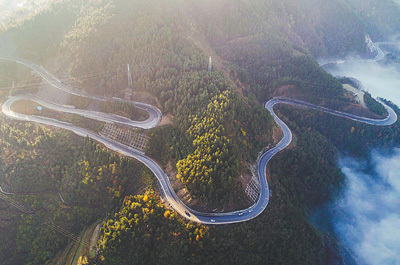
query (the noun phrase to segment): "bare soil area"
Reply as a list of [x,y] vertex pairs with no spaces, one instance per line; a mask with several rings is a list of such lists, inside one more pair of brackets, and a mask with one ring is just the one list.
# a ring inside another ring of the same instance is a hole
[[364,96],[365,92],[361,90],[354,88],[354,87],[344,83],[343,88],[350,92],[353,97],[354,98],[358,101],[363,108],[367,108],[367,107],[364,100]]
[[170,114],[166,114],[168,115],[163,115],[161,121],[158,126],[174,125],[173,124],[173,116]]

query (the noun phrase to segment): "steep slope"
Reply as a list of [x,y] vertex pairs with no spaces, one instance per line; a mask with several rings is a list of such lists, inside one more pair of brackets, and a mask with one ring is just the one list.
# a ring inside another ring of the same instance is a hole
[[[249,175],[249,164],[254,162],[262,149],[273,144],[273,122],[270,115],[259,105],[276,94],[294,96],[331,107],[341,108],[350,102],[343,95],[342,84],[318,66],[313,57],[365,51],[365,34],[379,31],[386,22],[382,21],[383,10],[379,16],[364,14],[355,1],[331,0],[224,0],[212,1],[150,0],[146,1],[114,0],[59,0],[51,3],[48,8],[18,23],[5,27],[0,34],[1,51],[32,59],[47,66],[55,59],[62,66],[57,74],[63,82],[92,93],[110,96],[123,96],[127,84],[126,65],[130,64],[135,92],[148,94],[157,99],[163,112],[173,116],[173,126],[159,128],[153,132],[147,152],[165,168],[169,165],[182,183],[205,209],[236,209],[247,204],[241,179]],[[274,194],[269,209],[257,219],[245,224],[213,229],[195,246],[199,264],[228,263],[253,264],[266,262],[288,264],[322,264],[330,248],[323,248],[323,237],[307,222],[305,210],[315,198],[297,188],[296,176],[292,175],[282,178],[283,173],[276,168],[269,177]],[[305,172],[312,172],[315,167],[331,174],[306,177],[316,188],[315,197],[330,198],[330,192],[340,184],[342,175],[335,168],[334,157],[335,149],[330,141],[314,131],[311,125],[301,130],[295,127],[294,149],[297,145],[301,148],[283,155],[282,161],[293,161],[287,171],[298,168]],[[187,237],[175,243],[183,244],[195,240],[200,233],[184,227],[184,221],[179,219],[177,223],[171,223],[178,233],[157,237],[145,232],[133,241],[162,249],[160,237],[168,247],[163,256],[174,250],[174,243],[181,230]],[[145,214],[127,223],[116,207],[109,211],[117,222],[119,217],[125,228],[135,230],[135,225],[140,224],[151,232],[157,231],[158,224],[169,216],[162,215],[163,206],[158,207],[157,216],[150,216],[143,202],[136,210]],[[182,255],[164,263],[184,263],[192,252],[183,248]],[[47,261],[46,249],[39,253],[31,252],[31,256],[38,264]],[[317,142],[326,154],[320,158],[303,160],[302,157],[316,157]],[[216,56],[212,71],[207,71],[209,55]],[[139,248],[132,255],[146,254],[152,261],[157,253],[141,253]],[[393,9],[386,19],[396,21],[397,10]],[[104,226],[102,237],[108,238],[109,227]],[[114,240],[116,253],[125,252]],[[117,196],[112,203],[120,205],[123,198]],[[113,192],[126,187],[123,183],[118,187],[113,184]],[[108,244],[104,243],[105,252],[112,259],[112,251],[107,252]],[[23,242],[28,250],[31,241],[29,237]],[[396,29],[394,22],[387,30],[388,34]],[[114,175],[109,181],[117,183]],[[140,170],[140,176],[149,174]],[[27,252],[23,259],[30,259]],[[25,231],[14,232],[25,235]],[[112,227],[122,228],[114,223]]]
[[398,34],[400,30],[400,2],[393,0],[346,0],[350,6],[356,13],[360,18],[365,26],[366,30],[371,36],[373,40],[383,40],[395,34]]

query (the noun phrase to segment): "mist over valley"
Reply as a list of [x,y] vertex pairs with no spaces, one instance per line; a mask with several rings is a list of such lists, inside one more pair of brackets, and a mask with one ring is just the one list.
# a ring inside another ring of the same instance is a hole
[[[76,265],[153,264],[195,265],[234,264],[242,265],[283,264],[355,264],[382,265],[399,263],[399,210],[400,108],[400,41],[393,36],[400,33],[400,6],[393,0],[123,0],[0,0],[0,265],[72,264]],[[321,66],[318,62],[328,58],[342,58],[335,64]],[[373,97],[388,99],[387,108]],[[383,50],[373,59],[375,45]],[[361,93],[357,87],[370,93]]]
[[[369,264],[373,265],[400,264],[400,258],[400,151],[397,147],[393,149],[372,150],[366,159],[357,159],[342,155],[338,163],[346,178],[341,195],[331,204],[326,208],[330,216],[334,232],[340,239],[345,248],[349,249],[353,256],[347,255],[347,261],[351,264]],[[386,55],[382,60],[362,59],[358,57],[347,57],[345,60],[325,68],[332,74],[339,77],[351,77],[357,79],[361,85],[360,89],[367,91],[375,97],[380,97],[392,101],[395,105],[400,105],[400,63],[398,59],[400,55],[399,42],[395,37],[392,40],[379,45]]]

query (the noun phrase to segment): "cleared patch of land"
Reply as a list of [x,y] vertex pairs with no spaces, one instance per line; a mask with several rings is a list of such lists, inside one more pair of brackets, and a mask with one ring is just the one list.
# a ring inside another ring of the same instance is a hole
[[161,121],[158,126],[174,125],[173,124],[173,122],[172,121],[174,117],[170,114],[166,114],[168,115],[163,115]]
[[365,92],[356,88],[355,88],[352,86],[347,84],[343,84],[343,88],[347,90],[348,91],[353,94],[353,95],[357,101],[358,102],[359,102],[362,107],[367,108],[367,107],[364,100],[364,96]]
[[[83,231],[78,235],[78,241],[72,241],[66,248],[61,251],[52,259],[50,264],[60,265],[63,264],[69,264],[73,265],[77,264],[79,258],[84,256],[93,258],[96,253],[96,248],[97,240],[94,245],[94,249],[89,249],[86,244],[90,244],[91,248],[93,239],[93,238],[97,238],[97,234],[101,223],[96,222]],[[84,244],[81,242],[86,242]]]

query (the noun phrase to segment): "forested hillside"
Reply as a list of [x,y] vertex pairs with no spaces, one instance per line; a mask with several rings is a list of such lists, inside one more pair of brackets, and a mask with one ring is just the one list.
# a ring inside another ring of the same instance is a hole
[[[71,240],[65,234],[77,235],[82,229],[100,218],[104,218],[106,213],[118,206],[125,195],[132,194],[143,183],[138,175],[146,175],[141,164],[109,154],[105,150],[88,139],[84,140],[59,131],[55,132],[45,128],[29,124],[13,123],[9,124],[1,117],[0,138],[0,185],[4,191],[15,194],[9,197],[28,208],[34,214],[22,214],[4,201],[0,200],[1,236],[0,253],[2,258],[0,264],[42,264],[56,255]],[[62,227],[64,231],[53,230],[55,225]],[[61,193],[66,203],[61,202],[58,192]]]
[[[53,2],[43,11],[15,24],[4,26],[3,31],[8,30],[1,46],[7,45],[11,49],[26,53],[30,51],[38,56],[50,44],[60,45],[77,44],[69,46],[76,51],[96,40],[96,36],[103,36],[107,32],[107,37],[114,42],[114,48],[132,52],[140,46],[146,45],[151,39],[131,38],[130,42],[124,41],[131,36],[145,34],[159,39],[165,34],[173,35],[184,32],[194,36],[200,34],[213,44],[222,44],[240,38],[258,35],[266,35],[288,41],[297,46],[309,49],[314,55],[335,54],[339,52],[353,51],[364,52],[364,33],[373,34],[377,31],[384,30],[380,36],[393,32],[396,28],[395,20],[399,9],[387,0],[383,4],[370,0],[361,6],[356,0],[342,1],[304,0],[300,1],[286,0],[270,0],[266,1],[256,0],[248,2],[238,0],[232,1],[223,0],[215,1],[170,1],[166,3],[154,0],[145,2],[135,1],[114,1],[98,0],[89,2],[73,0],[59,0]],[[388,20],[392,31],[386,30],[384,20]],[[174,32],[164,31],[172,26]],[[162,29],[161,33],[151,33]],[[33,45],[26,50],[28,43]],[[137,59],[130,56],[124,59]],[[373,27],[373,31],[365,30]],[[40,34],[40,39],[36,38]]]
[[384,39],[390,37],[393,35],[398,33],[400,29],[400,19],[399,15],[400,9],[400,3],[396,0],[348,0],[346,1],[365,25],[365,29],[371,36],[375,40],[386,40]]
[[[193,152],[177,162],[178,177],[192,193],[206,202],[221,205],[223,201],[232,200],[237,180],[246,162],[251,162],[258,150],[253,147],[267,146],[271,133],[271,120],[265,112],[248,123],[251,114],[257,112],[253,97],[257,96],[259,103],[276,94],[276,88],[287,85],[295,86],[298,94],[317,96],[317,101],[321,98],[329,98],[332,93],[341,100],[341,84],[323,71],[314,61],[307,49],[317,54],[350,50],[362,51],[364,44],[364,32],[355,30],[353,17],[346,14],[340,25],[332,24],[322,13],[333,9],[322,2],[322,9],[316,9],[312,0],[304,0],[304,5],[293,1],[255,1],[250,3],[218,1],[188,2],[173,1],[165,2],[154,0],[149,2],[131,1],[94,1],[87,3],[63,0],[50,5],[48,10],[19,25],[12,26],[6,33],[8,40],[25,38],[26,42],[39,33],[31,32],[23,38],[24,30],[41,29],[45,37],[37,43],[51,43],[51,49],[44,51],[44,46],[25,47],[18,44],[17,48],[23,54],[37,52],[37,60],[47,61],[45,57],[54,49],[69,55],[69,59],[63,61],[69,69],[64,78],[72,76],[79,82],[75,84],[92,93],[111,95],[121,95],[127,83],[125,67],[130,63],[135,90],[148,92],[159,99],[164,111],[175,116],[174,125],[181,130],[193,148]],[[208,55],[215,55],[215,73],[206,73]],[[308,39],[311,35],[320,40],[318,47],[306,44],[302,39]],[[339,47],[333,43],[339,37],[356,41],[352,44],[341,42]],[[341,26],[350,28],[342,23],[352,24],[352,33],[336,30]],[[318,26],[310,26],[311,20],[302,14],[308,14],[319,21]],[[42,22],[55,19],[57,23],[40,26]],[[337,34],[355,34],[351,37],[332,35]],[[236,92],[244,95],[251,100],[236,96]],[[318,32],[317,27],[322,27],[327,33]],[[58,13],[63,13],[60,18],[51,17]],[[53,40],[45,40],[50,34]],[[335,8],[338,13],[342,13],[341,9]],[[324,23],[332,27],[332,31],[327,27]],[[241,154],[235,158],[234,153]]]
[[[250,176],[250,165],[255,163],[259,152],[279,141],[279,133],[270,114],[261,105],[274,96],[288,96],[339,109],[347,108],[351,100],[344,96],[342,84],[319,66],[314,58],[324,56],[341,56],[349,52],[366,53],[365,35],[369,34],[375,39],[385,37],[397,30],[400,11],[389,1],[368,0],[364,9],[359,0],[251,0],[187,0],[147,0],[58,0],[50,2],[44,10],[0,28],[0,52],[29,59],[43,65],[73,89],[107,97],[123,97],[128,84],[127,63],[132,74],[134,101],[138,95],[157,105],[171,122],[150,131],[146,154],[172,173],[199,203],[202,209],[238,209],[250,205],[244,191],[243,179]],[[155,178],[138,162],[113,155],[90,140],[83,140],[66,133],[28,124],[13,122],[1,118],[0,141],[0,186],[17,194],[13,198],[30,207],[36,215],[21,214],[2,201],[0,208],[0,244],[1,264],[48,264],[71,240],[43,225],[43,220],[50,220],[76,235],[108,214],[101,230],[98,255],[89,262],[97,264],[311,264],[340,263],[335,241],[320,233],[307,220],[307,211],[331,198],[344,178],[335,165],[336,146],[351,152],[364,153],[373,144],[394,144],[397,140],[398,124],[390,128],[368,128],[314,112],[299,112],[289,107],[280,107],[278,112],[294,131],[294,142],[289,149],[272,160],[268,179],[273,194],[267,210],[254,220],[236,225],[210,227],[189,223],[160,201]],[[9,87],[12,79],[23,88],[30,82],[38,85],[39,81],[28,70],[0,61],[0,74],[9,77],[0,80]],[[116,113],[122,109],[127,116],[143,119],[140,113],[126,105],[109,104],[99,107],[104,111]],[[91,103],[72,96],[68,102],[82,108],[91,107]],[[65,205],[60,202],[58,191],[75,204]],[[382,112],[372,101],[368,101],[378,114]],[[209,71],[208,62],[211,55],[213,63]]]

